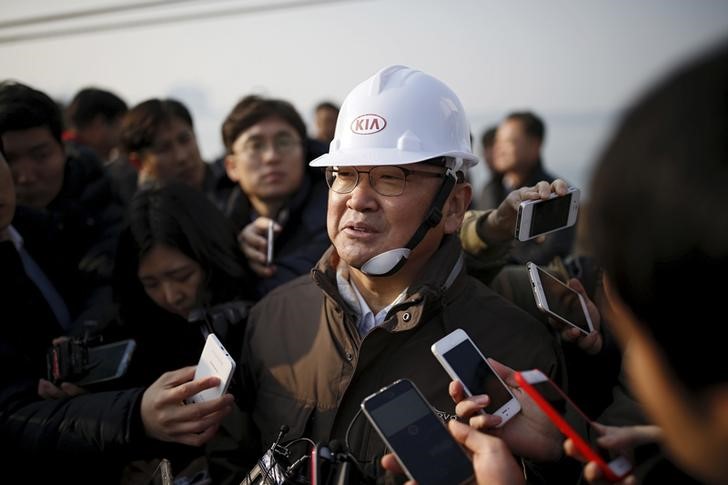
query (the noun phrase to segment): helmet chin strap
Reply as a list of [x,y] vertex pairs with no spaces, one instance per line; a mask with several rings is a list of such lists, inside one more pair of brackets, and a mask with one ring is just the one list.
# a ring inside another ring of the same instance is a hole
[[368,276],[379,277],[391,276],[403,267],[412,251],[422,240],[425,236],[428,230],[438,225],[442,217],[442,209],[447,198],[451,192],[457,181],[456,172],[449,168],[445,174],[444,179],[429,208],[428,214],[409,241],[404,247],[392,249],[371,258],[358,269]]

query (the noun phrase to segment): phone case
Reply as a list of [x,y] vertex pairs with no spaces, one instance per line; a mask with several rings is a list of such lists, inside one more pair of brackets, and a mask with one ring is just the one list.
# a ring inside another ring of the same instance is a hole
[[631,464],[623,457],[618,457],[608,464],[604,460],[572,427],[566,420],[531,383],[531,381],[547,382],[553,385],[553,387],[570,406],[580,414],[587,423],[591,423],[590,419],[576,406],[560,388],[551,382],[549,378],[538,369],[518,372],[514,376],[521,387],[534,401],[564,435],[572,440],[580,454],[590,461],[596,462],[605,477],[611,481],[617,481],[623,478],[631,471]]
[[219,377],[220,382],[217,387],[204,390],[191,397],[188,401],[192,403],[206,401],[218,398],[226,392],[231,381],[234,370],[236,366],[234,361],[216,336],[211,333],[208,336],[195,372],[194,380],[198,380],[211,376]]

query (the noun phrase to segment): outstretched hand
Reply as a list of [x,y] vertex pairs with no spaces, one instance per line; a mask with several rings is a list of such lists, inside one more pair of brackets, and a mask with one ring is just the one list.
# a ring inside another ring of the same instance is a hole
[[484,241],[489,244],[495,244],[505,242],[513,239],[515,232],[518,212],[521,202],[532,200],[545,200],[550,198],[552,193],[561,196],[567,194],[569,187],[567,183],[559,178],[550,183],[542,181],[531,187],[525,187],[512,191],[495,210],[488,213],[485,223],[484,237]]

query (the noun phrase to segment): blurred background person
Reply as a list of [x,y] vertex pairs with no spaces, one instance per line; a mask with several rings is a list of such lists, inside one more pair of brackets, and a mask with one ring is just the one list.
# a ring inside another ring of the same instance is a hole
[[[326,212],[328,188],[319,169],[308,167],[307,162],[326,152],[328,147],[307,138],[305,124],[296,109],[287,101],[247,95],[234,107],[223,123],[222,135],[228,154],[225,161],[228,177],[238,184],[229,198],[225,211],[239,233],[240,246],[250,266],[259,278],[257,295],[261,296],[277,286],[298,276],[308,273],[330,244],[326,231]],[[266,263],[268,225],[274,223],[273,259],[271,264]]]
[[128,110],[127,104],[115,94],[109,91],[91,87],[82,89],[75,95],[66,109],[65,113],[68,125],[63,137],[67,146],[74,154],[81,150],[90,149],[102,161],[112,181],[113,188],[118,199],[127,204],[136,189],[137,170],[120,151],[122,121],[123,117]]
[[48,274],[68,305],[72,325],[70,332],[83,331],[83,323],[90,320],[107,321],[111,292],[110,282],[117,240],[123,217],[123,208],[113,194],[111,182],[100,161],[92,155],[67,156],[62,139],[62,112],[56,103],[44,93],[20,83],[4,82],[0,84],[0,146],[10,169],[17,198],[17,206],[13,224],[23,237],[32,255],[45,270],[50,270]]
[[[498,207],[510,192],[521,188],[534,186],[541,181],[552,182],[557,178],[545,170],[541,154],[546,128],[540,117],[533,112],[512,112],[498,125],[493,150],[493,173],[498,175],[483,190],[478,206],[482,209],[490,209]],[[542,265],[547,263],[556,256],[566,257],[571,250],[575,236],[575,228],[571,227],[539,238],[524,242],[516,241],[509,255],[509,262],[517,264],[523,264],[529,261]]]
[[69,122],[66,139],[89,148],[103,161],[108,163],[117,157],[121,136],[121,121],[124,115],[128,110],[127,104],[117,95],[109,91],[97,88],[89,87],[80,90],[73,98],[66,109],[66,117]]
[[328,101],[323,101],[316,106],[314,114],[314,134],[313,138],[328,146],[329,143],[333,140],[339,111],[339,106],[332,102]]
[[191,114],[184,104],[174,99],[149,99],[133,107],[125,116],[122,123],[122,146],[131,163],[137,167],[139,171],[137,186],[142,187],[148,184],[156,183],[181,182],[205,194],[217,207],[222,207],[228,190],[232,185],[218,165],[205,163],[201,156]]

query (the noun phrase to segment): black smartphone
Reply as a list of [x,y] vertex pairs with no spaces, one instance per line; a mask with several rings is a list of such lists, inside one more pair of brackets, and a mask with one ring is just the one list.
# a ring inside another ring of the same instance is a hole
[[410,380],[400,379],[368,397],[361,403],[361,407],[370,422],[394,454],[408,477],[422,485],[458,484],[467,482],[473,475],[473,466],[463,450],[450,434],[441,420],[434,412],[422,394]]
[[125,374],[127,369],[136,345],[135,340],[129,339],[94,347],[88,348],[88,363],[85,372],[79,379],[72,382],[81,387],[108,381],[119,378]]
[[521,202],[518,212],[515,233],[515,238],[521,241],[526,241],[533,238],[569,227],[576,223],[579,208],[580,190],[575,188],[570,188],[566,195],[560,196],[552,194],[551,198],[544,200],[532,200]]

